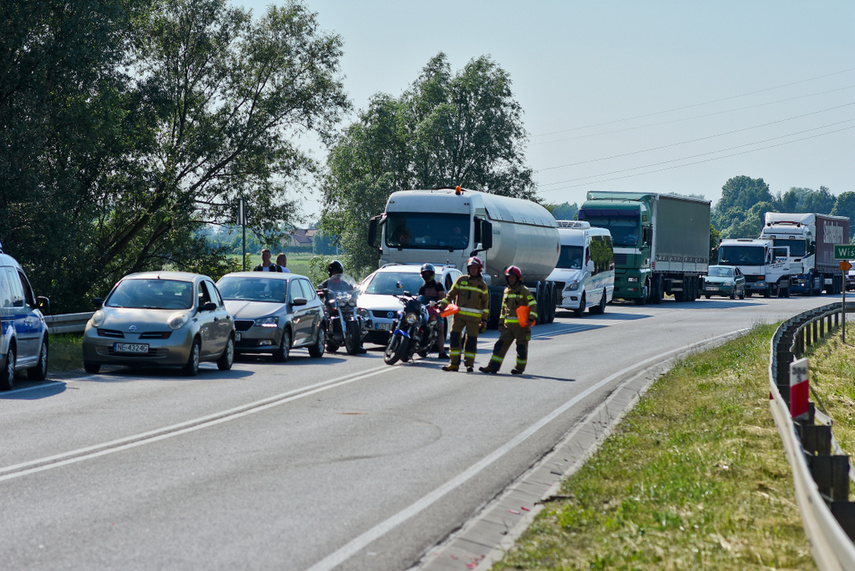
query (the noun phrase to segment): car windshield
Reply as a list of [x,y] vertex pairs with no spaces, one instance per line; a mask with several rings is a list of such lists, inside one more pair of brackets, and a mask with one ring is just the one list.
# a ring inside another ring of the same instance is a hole
[[466,249],[469,242],[469,235],[470,225],[468,216],[464,214],[451,214],[445,213],[439,214],[416,212],[389,212],[387,216],[386,229],[386,246],[396,248],[441,249]]
[[755,266],[764,265],[765,261],[765,250],[763,247],[743,245],[722,245],[719,251],[719,263],[730,265],[751,265]]
[[287,299],[288,280],[259,277],[233,277],[225,276],[216,284],[223,298],[227,300],[240,300],[257,302],[280,303],[285,303]]
[[193,282],[170,280],[152,278],[154,279],[127,279],[119,282],[103,305],[110,307],[139,308],[150,309],[189,309],[193,307]]
[[583,248],[580,246],[561,245],[560,254],[556,267],[563,269],[580,269],[582,265]]
[[724,267],[711,266],[709,269],[709,276],[714,277],[733,277],[733,269],[729,267]]
[[[365,293],[370,294],[388,295],[399,294],[408,291],[413,294],[417,293],[424,281],[418,273],[404,272],[377,272],[366,286]],[[400,281],[401,287],[396,287]]]

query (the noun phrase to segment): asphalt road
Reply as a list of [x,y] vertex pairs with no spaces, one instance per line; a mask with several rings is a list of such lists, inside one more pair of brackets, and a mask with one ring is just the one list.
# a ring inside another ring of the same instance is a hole
[[[185,378],[176,371],[137,371],[105,368],[101,375],[69,376],[0,393],[0,528],[0,560],[6,569],[352,569],[465,568],[473,563],[437,546],[468,524],[557,446],[587,447],[575,430],[638,370],[758,324],[777,322],[810,308],[840,300],[836,295],[785,299],[707,300],[681,304],[668,299],[659,306],[609,305],[604,315],[578,318],[560,315],[553,324],[535,327],[526,376],[510,376],[514,352],[510,351],[500,375],[445,373],[436,358],[388,367],[382,361],[382,349],[370,345],[367,356],[327,355],[318,360],[297,349],[287,364],[261,359],[239,359],[228,373],[206,363],[197,378]],[[485,364],[497,335],[493,330],[480,338],[478,364]]]

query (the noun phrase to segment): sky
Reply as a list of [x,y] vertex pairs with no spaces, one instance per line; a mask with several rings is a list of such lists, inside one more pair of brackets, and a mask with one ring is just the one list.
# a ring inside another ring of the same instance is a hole
[[[524,126],[529,135],[524,158],[533,171],[538,194],[546,203],[583,203],[587,190],[625,190],[702,195],[716,205],[723,185],[732,177],[744,175],[765,180],[774,196],[795,187],[814,189],[826,187],[836,196],[855,187],[855,0],[717,0],[711,3],[686,0],[565,0],[520,2],[516,0],[407,2],[399,0],[303,0],[316,14],[322,30],[340,35],[345,45],[341,65],[344,87],[355,108],[348,125],[378,92],[399,97],[416,79],[431,57],[444,51],[455,74],[472,59],[487,55],[511,76],[514,99],[522,106]],[[231,0],[259,15],[273,0]],[[314,216],[320,209],[317,194],[306,203],[306,214]]]

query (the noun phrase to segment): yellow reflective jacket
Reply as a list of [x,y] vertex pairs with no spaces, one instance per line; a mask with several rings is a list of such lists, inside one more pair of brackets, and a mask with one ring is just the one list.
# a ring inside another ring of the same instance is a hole
[[455,282],[449,290],[444,300],[444,304],[454,301],[461,308],[455,317],[468,321],[476,321],[487,320],[489,315],[489,294],[487,284],[480,275],[474,278],[467,275],[462,275]]
[[518,283],[513,286],[507,286],[504,291],[503,298],[502,307],[499,319],[499,325],[519,324],[516,309],[521,306],[528,306],[530,310],[529,317],[530,322],[538,319],[536,300],[527,287],[520,283]]

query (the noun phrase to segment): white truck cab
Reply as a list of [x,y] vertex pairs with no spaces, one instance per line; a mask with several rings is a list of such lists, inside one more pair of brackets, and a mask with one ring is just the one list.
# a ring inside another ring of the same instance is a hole
[[754,239],[740,238],[722,240],[719,247],[719,265],[734,266],[739,268],[746,279],[745,290],[747,296],[757,293],[769,297],[773,295],[780,297],[790,297],[790,249],[785,246],[775,246],[771,239]]
[[605,311],[605,306],[613,299],[615,274],[614,255],[611,235],[609,229],[593,227],[588,222],[559,220],[560,255],[558,263],[546,280],[556,283],[557,299],[556,308],[572,310],[576,317],[581,317],[587,307],[591,313],[600,314]]

